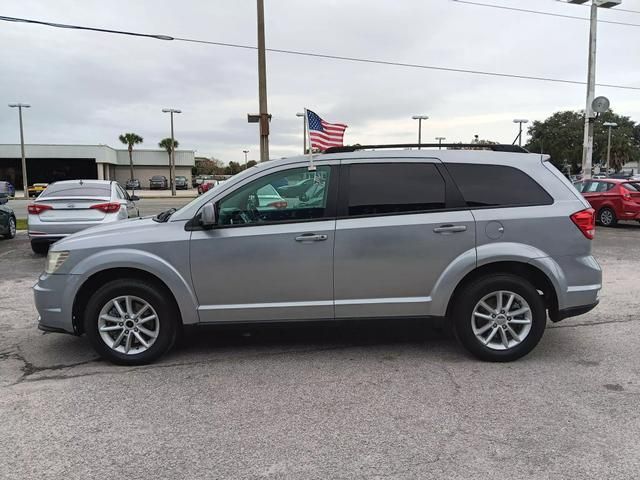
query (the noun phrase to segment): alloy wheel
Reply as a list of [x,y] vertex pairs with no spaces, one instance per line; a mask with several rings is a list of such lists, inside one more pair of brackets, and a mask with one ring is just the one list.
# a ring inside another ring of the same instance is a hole
[[531,331],[532,323],[532,312],[530,306],[522,296],[510,291],[501,290],[490,293],[482,298],[475,306],[471,318],[471,324],[473,332],[478,340],[485,346],[493,350],[508,350],[522,343]]
[[600,221],[603,225],[607,226],[612,224],[613,222],[613,212],[610,210],[606,209],[600,212]]
[[9,221],[9,233],[11,238],[15,237],[16,233],[16,221],[12,218],[10,218]]
[[124,295],[109,300],[101,309],[98,320],[98,330],[101,338],[110,349],[128,355],[139,354],[149,349],[155,342],[159,335],[160,323],[156,312],[148,302],[136,296]]

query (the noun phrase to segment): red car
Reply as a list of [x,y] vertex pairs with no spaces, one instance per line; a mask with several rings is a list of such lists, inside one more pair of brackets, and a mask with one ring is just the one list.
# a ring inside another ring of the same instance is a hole
[[596,179],[581,181],[574,184],[575,188],[580,192],[596,211],[596,219],[598,223],[604,226],[615,226],[619,220],[635,220],[640,221],[640,182],[608,178],[606,179]]
[[217,180],[209,179],[205,179],[202,183],[198,185],[197,190],[199,195],[200,195],[206,192],[215,186],[219,183]]

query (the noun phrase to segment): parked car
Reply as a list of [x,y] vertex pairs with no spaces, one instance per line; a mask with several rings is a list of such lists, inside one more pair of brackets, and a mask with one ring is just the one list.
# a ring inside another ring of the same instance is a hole
[[3,238],[10,239],[15,237],[16,233],[16,218],[13,210],[6,205],[9,197],[4,193],[0,193],[0,234]]
[[187,177],[183,176],[176,176],[175,179],[175,185],[176,189],[181,189],[185,190],[189,189],[189,183]]
[[4,195],[8,197],[15,197],[15,187],[10,182],[6,181],[0,181],[0,195]]
[[206,180],[213,180],[215,176],[211,175],[199,175],[195,177],[194,177],[192,182],[192,186],[195,188],[201,184]]
[[198,185],[197,190],[199,195],[201,195],[217,185],[218,181],[211,179],[205,179],[203,182]]
[[168,189],[168,181],[166,177],[164,176],[157,175],[152,177],[150,180],[150,189],[159,189],[163,190]]
[[540,154],[471,150],[384,150],[378,146],[374,152],[356,146],[315,157],[314,200],[271,207],[261,202],[280,185],[290,184],[309,172],[307,158],[299,157],[269,161],[242,172],[176,211],[172,209],[150,218],[98,227],[61,240],[51,247],[44,272],[34,289],[41,330],[85,334],[99,354],[112,362],[131,365],[150,362],[169,350],[183,326],[254,322],[416,317],[449,319],[461,343],[479,359],[508,362],[529,353],[542,337],[548,317],[554,322],[587,312],[597,305],[602,281],[600,267],[590,252],[595,225],[593,209],[549,161],[540,161]]
[[580,192],[595,210],[597,222],[604,226],[611,227],[616,225],[619,220],[636,220],[640,221],[640,182],[632,182],[625,180],[607,178],[609,179],[595,179],[582,181],[575,184],[576,189]]
[[141,184],[139,180],[134,178],[135,179],[130,179],[126,181],[126,186],[125,184],[126,189],[131,190],[137,190],[141,189]]
[[603,173],[597,173],[592,176],[593,179],[600,179],[607,178],[608,176],[607,174]]
[[36,197],[40,195],[48,186],[48,184],[46,183],[34,183],[32,186],[28,187],[28,196],[31,197]]
[[67,236],[90,227],[114,223],[128,218],[140,216],[135,202],[138,196],[131,196],[116,181],[94,180],[72,180],[51,183],[47,188],[32,204],[28,205],[28,233],[33,251],[38,254],[46,254],[50,244]]

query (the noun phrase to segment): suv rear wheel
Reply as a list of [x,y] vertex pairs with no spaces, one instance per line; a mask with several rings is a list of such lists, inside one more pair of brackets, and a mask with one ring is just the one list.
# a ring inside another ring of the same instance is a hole
[[37,241],[31,241],[31,246],[32,250],[35,254],[42,255],[46,255],[48,252],[49,248],[49,244],[45,242]]
[[617,223],[617,219],[614,211],[608,207],[604,207],[599,211],[598,216],[598,221],[602,226],[609,227],[614,227]]
[[116,364],[129,365],[137,365],[149,363],[158,358],[171,348],[176,338],[178,316],[174,304],[166,298],[167,294],[152,284],[139,279],[119,279],[107,283],[97,290],[89,300],[85,311],[84,322],[85,331],[94,348],[100,356]]
[[546,311],[543,299],[532,284],[520,277],[509,274],[498,274],[480,278],[464,288],[459,296],[453,311],[454,328],[456,335],[464,347],[474,355],[482,360],[503,362],[515,360],[529,353],[540,341],[546,325]]

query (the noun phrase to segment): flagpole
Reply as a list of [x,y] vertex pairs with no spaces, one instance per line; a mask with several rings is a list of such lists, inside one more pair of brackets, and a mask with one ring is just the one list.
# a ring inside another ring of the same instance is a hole
[[306,108],[304,108],[305,120],[305,128],[308,141],[309,162],[308,171],[313,171],[317,170],[313,162],[313,156],[312,149],[313,149],[310,135],[310,131],[308,121],[308,112]]

